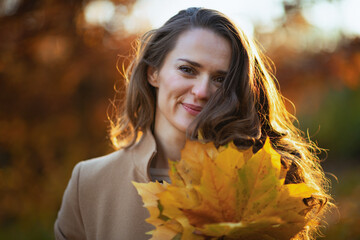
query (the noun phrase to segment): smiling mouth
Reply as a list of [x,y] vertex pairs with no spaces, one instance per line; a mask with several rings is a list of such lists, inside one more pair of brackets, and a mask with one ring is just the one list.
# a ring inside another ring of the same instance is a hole
[[202,108],[201,106],[190,104],[182,103],[182,105],[187,112],[192,115],[195,116],[199,114],[201,112]]

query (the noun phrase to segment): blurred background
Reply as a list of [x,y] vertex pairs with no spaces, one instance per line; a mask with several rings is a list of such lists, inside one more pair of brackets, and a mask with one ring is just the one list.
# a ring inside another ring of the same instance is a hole
[[276,65],[276,73],[283,95],[295,104],[296,110],[288,103],[289,110],[299,118],[299,127],[323,148],[330,150],[320,155],[324,169],[333,183],[331,192],[339,209],[327,216],[327,227],[323,229],[325,236],[318,239],[360,239],[360,163],[360,29],[360,1],[356,0],[224,0],[220,1],[126,0],[0,0],[0,239],[53,239],[53,226],[62,197],[73,167],[77,162],[109,153],[113,150],[107,135],[109,124],[107,116],[111,114],[111,102],[115,95],[114,86],[121,89],[122,77],[116,68],[128,63],[133,41],[149,29],[158,27],[181,9],[193,6],[201,6],[221,10],[262,45],[264,50]]

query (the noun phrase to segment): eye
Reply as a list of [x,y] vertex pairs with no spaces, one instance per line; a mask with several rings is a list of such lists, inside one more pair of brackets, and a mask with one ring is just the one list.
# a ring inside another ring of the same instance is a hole
[[191,67],[184,65],[183,65],[178,68],[181,72],[182,72],[189,75],[194,75],[196,73],[195,69],[194,69]]
[[225,76],[216,76],[218,77],[214,77],[213,80],[215,83],[220,84],[225,80]]

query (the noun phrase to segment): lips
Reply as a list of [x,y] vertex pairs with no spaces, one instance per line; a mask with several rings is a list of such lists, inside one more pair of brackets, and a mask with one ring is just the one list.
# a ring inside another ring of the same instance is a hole
[[202,108],[202,106],[194,105],[192,104],[182,103],[183,108],[190,114],[194,116],[195,116],[201,112]]

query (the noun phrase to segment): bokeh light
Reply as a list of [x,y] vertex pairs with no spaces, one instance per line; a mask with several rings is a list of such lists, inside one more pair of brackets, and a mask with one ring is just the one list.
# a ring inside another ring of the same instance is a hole
[[84,10],[85,14],[85,19],[87,23],[93,24],[104,25],[110,21],[113,17],[115,12],[115,7],[113,3],[114,2],[108,1],[103,0],[101,1],[95,1],[89,2],[86,6]]

